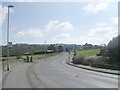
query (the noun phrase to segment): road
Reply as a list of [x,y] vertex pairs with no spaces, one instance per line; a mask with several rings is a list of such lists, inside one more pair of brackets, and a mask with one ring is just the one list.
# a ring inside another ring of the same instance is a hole
[[118,79],[116,75],[105,74],[97,72],[87,70],[74,67],[67,64],[66,63],[66,59],[68,58],[68,54],[66,53],[61,53],[63,54],[52,57],[48,58],[44,60],[37,61],[37,63],[29,64],[22,64],[22,66],[20,65],[5,78],[7,79],[2,81],[4,81],[3,86],[5,88],[118,88]]

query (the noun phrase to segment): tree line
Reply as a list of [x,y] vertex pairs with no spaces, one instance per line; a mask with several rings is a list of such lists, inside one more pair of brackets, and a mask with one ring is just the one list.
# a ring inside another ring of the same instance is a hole
[[[29,52],[31,54],[40,53],[44,53],[48,51],[49,50],[53,52],[61,52],[65,51],[69,52],[70,51],[74,51],[75,49],[79,49],[83,46],[79,45],[71,44],[63,44],[61,45],[57,44],[59,45],[53,44],[45,44],[47,45],[43,44],[14,44],[10,49],[9,47],[10,52],[10,56],[19,56],[24,54],[25,53]],[[111,41],[110,40],[107,46],[106,47],[101,49],[101,52],[102,56],[106,55],[106,52],[109,57],[110,58],[108,62],[112,64],[119,64],[120,61],[118,59],[120,56],[118,53],[120,50],[119,45],[120,47],[120,35],[116,36],[118,37],[114,37]],[[7,56],[7,47],[6,45],[4,46],[0,46],[0,49],[2,52],[0,55],[5,56]],[[85,47],[84,45],[83,47]]]
[[[34,45],[30,44],[32,45],[28,44],[14,44],[16,45],[11,45],[13,46],[9,48],[10,56],[20,56],[26,54],[24,53],[37,54],[41,54],[46,52],[47,54],[48,49],[50,51],[51,50],[53,52],[62,52],[63,51],[63,47],[59,45],[59,46],[54,45],[56,44],[44,45],[40,45],[32,44]],[[2,55],[3,57],[7,56],[7,46],[6,45],[4,46],[0,46],[2,49]]]
[[[76,48],[79,48],[80,46],[79,44],[78,46],[74,44],[13,44],[15,45],[11,45],[13,46],[9,48],[10,56],[20,56],[25,54],[26,53],[33,54],[37,54],[50,53],[61,52],[66,51],[67,52],[72,51]],[[2,52],[0,55],[2,55],[4,57],[8,56],[7,55],[7,45],[3,45],[5,46],[0,46],[0,48]]]

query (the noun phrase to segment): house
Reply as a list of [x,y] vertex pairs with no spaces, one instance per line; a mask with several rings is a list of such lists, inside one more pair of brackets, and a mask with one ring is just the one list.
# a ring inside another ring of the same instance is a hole
[[83,45],[83,49],[92,49],[94,46],[91,44],[85,43],[87,44]]

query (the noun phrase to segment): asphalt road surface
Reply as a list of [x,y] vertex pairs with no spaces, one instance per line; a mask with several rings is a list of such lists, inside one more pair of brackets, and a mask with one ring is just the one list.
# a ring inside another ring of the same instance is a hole
[[62,53],[62,54],[48,58],[44,60],[40,60],[36,62],[38,63],[28,64],[22,64],[15,68],[15,70],[11,71],[12,72],[8,74],[6,78],[4,78],[3,87],[6,88],[118,88],[118,76],[116,75],[105,74],[98,72],[91,71],[71,66],[67,64],[66,65],[66,60],[68,57],[68,53]]

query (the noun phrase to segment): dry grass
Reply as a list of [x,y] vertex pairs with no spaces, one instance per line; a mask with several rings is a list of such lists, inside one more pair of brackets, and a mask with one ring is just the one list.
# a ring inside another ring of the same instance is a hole
[[107,61],[110,59],[106,57],[88,57],[80,56],[76,56],[75,58],[74,56],[73,63],[78,64],[88,65],[92,66],[94,64],[107,64]]

